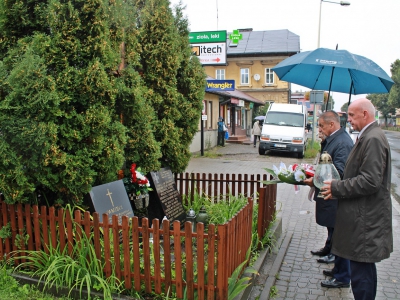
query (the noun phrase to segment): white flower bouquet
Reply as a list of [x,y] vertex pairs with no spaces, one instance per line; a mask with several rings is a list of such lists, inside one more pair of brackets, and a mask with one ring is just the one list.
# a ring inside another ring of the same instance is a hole
[[312,165],[304,164],[297,164],[291,165],[287,168],[285,164],[281,161],[279,169],[274,165],[272,169],[265,168],[265,170],[273,176],[273,179],[268,181],[264,181],[261,183],[265,184],[286,183],[296,185],[306,185],[303,183],[304,179],[314,176],[314,169]]

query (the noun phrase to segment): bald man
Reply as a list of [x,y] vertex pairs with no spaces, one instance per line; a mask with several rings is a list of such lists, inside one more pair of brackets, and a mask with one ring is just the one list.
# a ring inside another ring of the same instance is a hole
[[393,250],[391,188],[391,155],[389,145],[384,133],[375,121],[375,110],[371,102],[367,99],[358,99],[351,104],[348,109],[348,120],[355,130],[359,131],[357,140],[347,159],[342,180],[326,181],[322,193],[328,201],[333,197],[338,199],[337,215],[333,237],[332,253],[339,256],[350,260],[351,278],[352,291],[356,300],[367,299],[375,299],[377,287],[377,273],[375,263],[388,258]]

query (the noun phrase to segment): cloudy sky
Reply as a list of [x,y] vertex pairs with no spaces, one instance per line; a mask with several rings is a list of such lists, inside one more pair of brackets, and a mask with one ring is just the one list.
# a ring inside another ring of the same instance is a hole
[[[203,31],[224,30],[231,31],[240,28],[251,28],[255,31],[286,29],[300,36],[300,47],[302,52],[316,49],[318,45],[318,33],[319,17],[321,0],[247,0],[243,1],[221,0],[180,0],[186,6],[185,13],[189,20],[191,31]],[[321,22],[320,47],[335,49],[337,44],[339,49],[344,49],[356,54],[370,58],[391,76],[390,67],[395,60],[400,58],[400,0],[349,0],[350,7],[324,1],[322,5]],[[332,93],[335,101],[335,110],[339,110],[343,103],[348,102],[348,95],[340,93]],[[292,90],[306,91],[310,89],[293,85]],[[353,95],[352,100],[358,99],[366,95]],[[170,0],[172,5],[179,3],[179,0]]]

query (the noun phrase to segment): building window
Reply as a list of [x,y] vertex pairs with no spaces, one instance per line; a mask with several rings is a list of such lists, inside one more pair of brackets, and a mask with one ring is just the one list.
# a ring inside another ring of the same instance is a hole
[[274,82],[274,73],[271,68],[266,68],[265,71],[265,78],[266,82],[264,83],[269,84],[273,84]]
[[240,75],[241,80],[240,83],[243,84],[249,84],[249,68],[243,68],[241,70],[240,68],[241,75],[240,73],[241,77]]
[[225,69],[217,69],[216,72],[216,79],[219,80],[225,80]]
[[212,107],[212,101],[209,101],[209,107],[207,115],[208,121],[208,128],[212,129],[213,112]]

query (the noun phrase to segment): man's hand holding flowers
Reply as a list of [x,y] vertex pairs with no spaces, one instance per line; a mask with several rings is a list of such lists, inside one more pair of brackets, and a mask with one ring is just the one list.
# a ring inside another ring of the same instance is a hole
[[[281,162],[279,169],[275,166],[273,166],[273,169],[264,169],[273,176],[273,180],[262,182],[265,184],[283,183],[287,183],[295,185],[295,186],[300,185],[309,185],[309,180],[313,181],[311,177],[315,176],[314,175],[314,169],[312,165],[304,164],[298,164],[290,165],[287,169],[285,164]],[[306,179],[310,177],[311,179]]]

